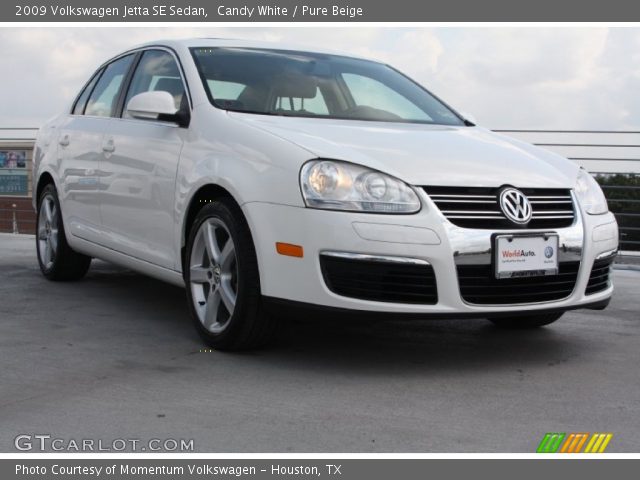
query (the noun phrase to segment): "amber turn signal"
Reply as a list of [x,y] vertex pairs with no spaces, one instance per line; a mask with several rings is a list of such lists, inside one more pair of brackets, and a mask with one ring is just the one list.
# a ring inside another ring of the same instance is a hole
[[303,256],[303,247],[298,245],[291,244],[279,242],[276,242],[276,250],[279,254],[287,256],[302,258]]

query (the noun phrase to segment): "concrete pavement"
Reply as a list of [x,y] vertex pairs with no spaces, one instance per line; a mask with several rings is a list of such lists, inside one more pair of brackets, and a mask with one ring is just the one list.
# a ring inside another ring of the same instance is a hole
[[183,290],[95,260],[87,279],[73,283],[49,283],[39,274],[32,237],[0,234],[0,452],[15,452],[14,439],[19,434],[48,434],[61,439],[101,439],[108,444],[116,438],[191,438],[197,452],[534,452],[545,432],[613,432],[609,452],[640,452],[640,271],[615,271],[616,295],[607,311],[572,311],[555,324],[537,331],[511,332],[498,330],[486,321],[390,321],[369,326],[328,323],[287,324],[276,344],[270,349],[244,354],[206,353],[189,320]]

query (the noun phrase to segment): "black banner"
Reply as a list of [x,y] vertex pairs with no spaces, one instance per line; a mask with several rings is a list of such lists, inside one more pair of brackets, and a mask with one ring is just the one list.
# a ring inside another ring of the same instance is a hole
[[66,479],[102,479],[117,480],[133,478],[178,479],[244,478],[248,477],[258,480],[270,480],[278,478],[361,480],[387,480],[391,479],[414,480],[456,478],[516,478],[520,480],[549,478],[578,478],[582,480],[608,478],[613,474],[617,478],[634,478],[640,463],[639,459],[618,461],[608,459],[596,461],[537,459],[410,459],[406,460],[386,459],[306,459],[294,460],[218,459],[124,460],[120,459],[32,460],[1,459],[0,464],[0,478],[6,480],[19,478]]
[[271,0],[245,0],[241,1],[177,0],[162,1],[138,0],[113,0],[109,2],[93,0],[18,0],[0,3],[0,22],[283,22],[526,22],[631,22],[640,20],[640,3],[627,0],[564,2],[548,0],[524,1],[502,0],[461,0],[454,2],[422,2],[414,0],[396,0],[392,2],[379,0]]

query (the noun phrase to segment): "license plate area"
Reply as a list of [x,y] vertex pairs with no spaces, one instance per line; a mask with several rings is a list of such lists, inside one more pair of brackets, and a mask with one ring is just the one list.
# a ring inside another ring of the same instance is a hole
[[510,234],[498,235],[494,236],[493,258],[495,277],[499,279],[508,278],[521,278],[552,275],[558,274],[558,254],[559,236],[554,233],[542,233],[538,234]]

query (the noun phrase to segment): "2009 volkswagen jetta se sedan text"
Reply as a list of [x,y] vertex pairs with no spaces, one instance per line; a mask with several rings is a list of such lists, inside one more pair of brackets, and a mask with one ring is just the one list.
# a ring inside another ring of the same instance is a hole
[[605,308],[613,292],[608,272],[618,245],[617,224],[596,181],[577,165],[552,153],[478,127],[410,79],[386,64],[351,57],[241,41],[197,39],[151,43],[125,52],[99,67],[64,113],[49,121],[39,132],[34,155],[34,205],[37,210],[37,253],[42,273],[51,280],[79,279],[87,272],[92,258],[101,258],[186,288],[189,308],[198,332],[215,349],[251,348],[267,341],[285,307],[304,307],[332,315],[337,312],[374,318],[381,315],[444,318],[480,317],[505,327],[536,327],[554,322],[569,308]]

